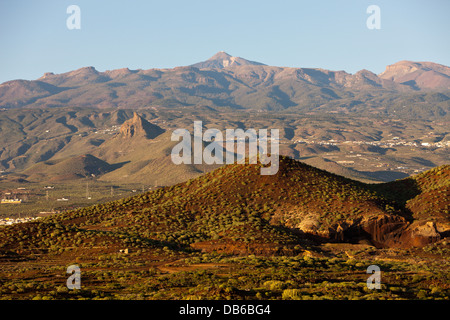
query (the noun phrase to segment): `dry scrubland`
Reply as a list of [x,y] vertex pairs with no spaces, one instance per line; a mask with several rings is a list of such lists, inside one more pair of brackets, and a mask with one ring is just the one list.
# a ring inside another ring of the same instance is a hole
[[[411,178],[386,184],[368,185],[332,174],[283,157],[278,175],[260,177],[258,165],[229,165],[184,183],[119,200],[51,216],[37,221],[4,227],[0,236],[1,291],[3,299],[291,299],[448,299],[450,278],[449,267],[448,217],[449,167],[444,166]],[[82,272],[82,290],[69,291],[65,286],[67,276],[64,271],[71,264],[79,265]],[[374,263],[382,269],[382,289],[369,291],[366,286],[366,268]],[[389,231],[380,235],[376,228]],[[431,224],[434,231],[426,229],[427,224]],[[312,219],[313,224],[301,224]],[[128,248],[128,254],[119,252]]]

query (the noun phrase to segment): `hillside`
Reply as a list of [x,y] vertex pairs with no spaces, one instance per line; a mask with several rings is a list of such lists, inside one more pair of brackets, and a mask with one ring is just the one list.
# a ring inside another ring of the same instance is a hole
[[[177,142],[171,141],[171,132],[178,128],[192,129],[192,122],[202,120],[205,127],[221,129],[236,128],[249,129],[276,128],[280,130],[280,153],[319,168],[363,182],[384,182],[394,180],[448,163],[448,124],[444,121],[402,120],[335,115],[277,114],[270,112],[257,112],[229,110],[220,112],[205,105],[174,110],[142,109],[138,111],[119,109],[109,109],[105,110],[68,108],[9,110],[0,111],[0,179],[4,181],[14,181],[18,178],[41,183],[55,178],[55,166],[46,165],[89,154],[109,164],[112,170],[104,170],[96,175],[96,179],[120,183],[138,183],[148,185],[167,185],[181,182],[212,170],[218,166],[196,165],[174,165],[170,158],[171,149]],[[30,176],[33,170],[39,170],[39,175]],[[30,171],[35,164],[39,166]]]
[[411,211],[413,218],[417,220],[428,220],[435,224],[438,231],[446,235],[450,234],[450,208],[449,204],[450,192],[450,165],[446,165],[437,167],[417,175],[385,184],[380,186],[388,197],[404,203],[406,208]]
[[[392,184],[366,185],[309,166],[282,156],[278,175],[261,177],[258,165],[228,165],[189,181],[127,198],[54,215],[31,222],[2,227],[0,235],[0,274],[4,280],[0,285],[4,297],[46,299],[100,298],[115,299],[179,299],[183,298],[226,299],[304,299],[316,297],[328,299],[347,299],[352,296],[362,299],[423,299],[430,296],[445,298],[448,292],[448,262],[445,257],[448,250],[447,234],[437,232],[431,216],[423,216],[417,221],[403,204],[388,199],[382,193],[388,194]],[[449,184],[447,166],[413,177],[424,191]],[[366,290],[366,267],[375,263],[383,269],[383,290]],[[83,289],[71,292],[65,288],[67,266],[75,263],[81,267]],[[448,194],[442,197],[448,206]]]
[[99,159],[89,154],[83,155],[57,161],[45,161],[37,164],[24,171],[29,180],[44,181],[56,181],[71,180],[99,176],[115,169],[115,167],[102,160]]
[[[60,224],[68,228],[79,228],[97,232],[124,234],[142,241],[166,242],[179,247],[189,246],[207,251],[242,253],[252,252],[261,254],[276,253],[283,248],[286,254],[305,241],[332,242],[350,242],[367,241],[379,247],[399,247],[422,246],[441,239],[433,224],[431,233],[426,233],[421,229],[413,233],[410,224],[420,217],[420,221],[433,221],[432,216],[413,217],[407,207],[384,196],[377,185],[377,191],[371,186],[323,171],[282,156],[279,173],[272,176],[260,176],[259,165],[228,165],[186,182],[117,201],[68,212],[41,220],[38,224]],[[4,238],[7,247],[19,245]],[[438,182],[448,186],[448,180],[442,180]],[[432,171],[424,176],[435,176]],[[448,223],[448,213],[441,211],[446,217]],[[447,207],[449,200],[443,200]]]

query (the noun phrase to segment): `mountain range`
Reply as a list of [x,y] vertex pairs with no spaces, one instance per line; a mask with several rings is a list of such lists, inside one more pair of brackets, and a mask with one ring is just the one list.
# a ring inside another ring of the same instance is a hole
[[[448,163],[450,100],[449,68],[435,63],[402,61],[389,66],[379,76],[365,69],[353,74],[316,68],[274,67],[219,52],[208,60],[188,66],[166,69],[135,70],[123,69],[101,72],[90,66],[62,74],[47,73],[35,81],[15,80],[0,84],[0,181],[2,197],[24,200],[14,204],[6,201],[0,205],[0,291],[5,299],[209,299],[403,299],[448,299],[448,282],[450,167]],[[173,164],[170,153],[178,142],[171,139],[172,131],[180,127],[192,130],[193,121],[202,121],[205,129],[247,128],[279,128],[280,153],[278,173],[261,176],[261,164],[229,164],[225,165]],[[67,267],[75,264],[82,269],[82,290],[73,290],[66,288]],[[383,271],[381,290],[369,290],[367,269],[376,265]],[[39,220],[21,219],[27,213]]]
[[334,71],[317,68],[298,68],[269,66],[230,55],[222,51],[205,61],[186,66],[167,69],[130,70],[126,68],[102,72],[97,71],[94,67],[87,67],[60,74],[46,73],[37,80],[13,80],[0,84],[0,108],[35,108],[71,106],[75,107],[135,109],[152,107],[159,108],[168,108],[203,105],[214,108],[221,108],[299,112],[353,113],[372,115],[377,114],[422,118],[439,117],[448,117],[450,105],[450,67],[430,62],[401,61],[387,67],[379,76],[365,69],[353,74],[342,71]]
[[[170,158],[171,148],[176,144],[170,140],[172,130],[179,128],[190,128],[194,120],[203,120],[209,127],[224,128],[279,128],[281,140],[280,152],[314,166],[364,182],[390,181],[405,176],[405,172],[395,172],[391,168],[411,166],[413,173],[448,163],[444,148],[426,150],[414,149],[412,153],[409,147],[382,148],[369,143],[397,139],[410,139],[417,145],[439,142],[445,146],[450,136],[444,122],[449,114],[450,68],[435,63],[402,61],[387,67],[383,73],[376,75],[364,69],[353,75],[345,72],[311,68],[275,67],[233,56],[222,51],[205,61],[189,66],[166,69],[134,70],[124,69],[100,72],[91,66],[62,74],[47,73],[35,81],[15,80],[0,84],[0,142],[0,180],[9,181],[51,182],[93,178],[103,181],[138,183],[149,185],[168,185],[181,182],[217,168],[204,165],[174,165]],[[360,123],[335,117],[343,113],[345,117],[368,117]],[[350,165],[358,155],[363,161],[357,169]],[[314,117],[330,114],[329,119],[317,121]],[[411,118],[424,118],[424,122],[410,122]],[[338,147],[333,143],[340,140],[346,142]],[[391,120],[371,120],[381,116]],[[382,164],[381,156],[391,162]]]

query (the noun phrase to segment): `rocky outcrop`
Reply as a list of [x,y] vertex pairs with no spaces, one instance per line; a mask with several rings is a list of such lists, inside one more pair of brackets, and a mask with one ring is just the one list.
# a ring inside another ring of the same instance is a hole
[[118,136],[122,138],[132,138],[138,136],[147,138],[152,139],[164,132],[164,130],[158,126],[150,123],[135,112],[132,118],[124,122],[121,127]]
[[340,223],[330,228],[326,234],[331,241],[338,242],[358,242],[362,240],[369,240],[374,246],[379,247],[405,248],[414,247],[422,247],[440,240],[442,236],[438,230],[434,222],[418,221],[411,224],[403,217],[391,215],[379,215],[353,220],[348,220]]
[[422,247],[429,244],[440,240],[442,235],[437,231],[436,224],[433,222],[427,221],[429,222],[420,222],[414,223],[404,232],[403,237],[403,241],[411,246],[418,247]]
[[363,219],[358,226],[363,232],[370,235],[370,239],[375,246],[384,247],[396,247],[402,244],[401,238],[403,233],[407,227],[408,223],[404,218],[399,216],[386,215],[382,215]]

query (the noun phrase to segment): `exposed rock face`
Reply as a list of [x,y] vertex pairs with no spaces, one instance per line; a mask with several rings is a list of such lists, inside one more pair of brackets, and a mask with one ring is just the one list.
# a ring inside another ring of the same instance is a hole
[[133,117],[134,118],[125,121],[121,127],[119,132],[119,136],[123,138],[131,138],[139,136],[148,138],[152,139],[164,132],[165,131],[161,128],[148,122],[148,121],[139,116],[135,111]]
[[407,238],[404,240],[409,240],[410,245],[417,247],[422,247],[426,245],[440,240],[441,238],[440,234],[437,230],[435,222],[419,222],[417,223],[413,223],[406,231],[404,235]]
[[407,248],[412,247],[422,247],[440,240],[441,236],[434,222],[418,221],[411,224],[402,217],[391,215],[378,215],[380,216],[365,217],[361,219],[344,221],[338,224],[328,230],[328,232],[321,234],[330,240],[337,242],[357,242],[363,240],[368,240],[377,247]]
[[366,218],[362,220],[359,227],[370,236],[371,240],[375,246],[384,247],[395,247],[401,245],[400,239],[408,224],[406,220],[403,217],[387,215],[381,215],[381,216]]
[[437,223],[436,224],[436,229],[439,233],[444,235],[445,236],[450,236],[450,224],[448,223],[439,222]]
[[317,231],[320,225],[318,218],[319,217],[312,216],[308,216],[300,222],[297,226],[297,228],[306,233],[313,233]]
[[44,75],[40,78],[44,79],[48,77],[52,76],[55,74],[52,72],[48,72],[44,73]]

